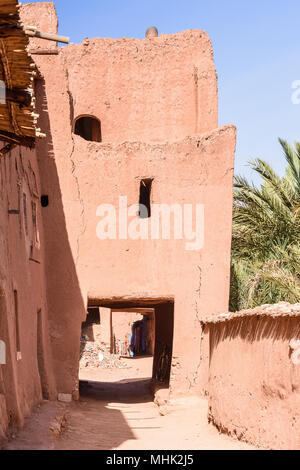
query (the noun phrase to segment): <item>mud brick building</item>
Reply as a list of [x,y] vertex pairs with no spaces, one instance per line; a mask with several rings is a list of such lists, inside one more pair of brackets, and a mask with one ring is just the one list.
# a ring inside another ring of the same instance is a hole
[[[166,346],[171,356],[169,390],[171,399],[202,394],[201,365],[202,318],[208,314],[213,316],[227,310],[229,290],[233,168],[236,135],[234,126],[218,127],[218,98],[217,79],[211,43],[206,33],[197,30],[143,39],[87,39],[81,44],[60,48],[54,43],[35,38],[30,39],[29,52],[36,67],[34,86],[38,126],[47,137],[37,138],[33,149],[18,145],[0,160],[0,277],[1,287],[0,310],[0,336],[7,346],[7,364],[0,366],[0,428],[3,432],[9,423],[22,423],[24,417],[42,397],[56,399],[60,393],[78,399],[78,368],[81,328],[90,307],[114,310],[147,308],[155,311],[154,375],[162,351]],[[126,196],[128,207],[139,203],[145,192],[150,207],[155,204],[202,205],[204,217],[202,226],[204,243],[202,249],[188,250],[185,239],[138,239],[122,238],[100,240],[97,234],[98,222],[97,209],[102,203],[118,207],[121,198]],[[58,23],[53,2],[22,5],[20,12],[23,23],[56,34]]]

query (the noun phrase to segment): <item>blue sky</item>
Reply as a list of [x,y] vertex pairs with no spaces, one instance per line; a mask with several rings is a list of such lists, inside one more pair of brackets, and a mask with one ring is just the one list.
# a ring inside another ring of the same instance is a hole
[[59,18],[59,33],[71,36],[71,42],[78,43],[85,37],[130,37],[143,38],[148,25],[156,25],[162,33],[173,33],[189,29],[203,29],[209,34],[213,43],[216,65],[219,77],[219,108],[220,124],[234,123],[238,129],[238,141],[236,159],[236,172],[257,181],[252,172],[247,166],[248,159],[260,157],[268,161],[282,175],[285,166],[281,148],[276,140],[279,136],[293,142],[300,139],[300,105],[291,104],[292,84],[295,80],[300,80],[300,0],[212,0],[208,1],[190,0],[56,0],[55,3]]

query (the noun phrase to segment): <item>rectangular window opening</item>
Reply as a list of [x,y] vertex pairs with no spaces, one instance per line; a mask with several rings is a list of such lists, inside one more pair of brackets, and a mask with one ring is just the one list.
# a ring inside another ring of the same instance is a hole
[[140,192],[139,203],[140,207],[139,212],[139,217],[142,219],[146,219],[151,217],[151,192],[153,180],[153,179],[148,178],[150,179],[145,179],[141,180],[140,185]]

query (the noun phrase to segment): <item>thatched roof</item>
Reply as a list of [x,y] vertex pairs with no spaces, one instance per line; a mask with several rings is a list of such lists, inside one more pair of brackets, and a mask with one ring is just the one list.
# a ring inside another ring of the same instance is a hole
[[0,108],[0,139],[11,145],[19,144],[32,147],[39,130],[36,129],[37,116],[34,113],[34,102],[33,81],[36,74],[35,65],[30,55],[27,50],[29,39],[24,30],[20,21],[18,0],[0,0],[0,80],[5,83],[6,91],[6,100],[5,105],[1,99]]

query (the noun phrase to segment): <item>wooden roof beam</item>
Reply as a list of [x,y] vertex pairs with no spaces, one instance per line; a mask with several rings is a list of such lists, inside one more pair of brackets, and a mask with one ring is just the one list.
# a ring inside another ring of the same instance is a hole
[[20,136],[17,135],[12,133],[1,130],[0,131],[0,140],[16,145],[22,145],[26,147],[33,148],[35,143],[35,139],[34,137]]
[[5,93],[7,102],[8,101],[18,103],[19,105],[28,107],[30,106],[32,101],[32,97],[30,93],[14,89],[12,90],[6,89]]

